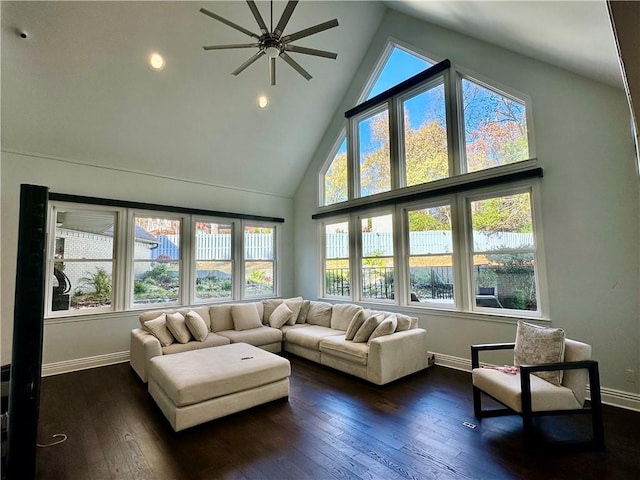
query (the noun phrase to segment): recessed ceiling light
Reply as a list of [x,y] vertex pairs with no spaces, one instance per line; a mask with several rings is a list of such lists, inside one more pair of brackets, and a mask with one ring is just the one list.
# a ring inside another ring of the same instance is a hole
[[265,95],[259,95],[257,99],[257,104],[258,108],[262,109],[266,109],[269,103],[269,100],[267,96]]
[[151,69],[158,71],[162,70],[165,66],[165,60],[159,53],[155,52],[149,56],[149,65]]

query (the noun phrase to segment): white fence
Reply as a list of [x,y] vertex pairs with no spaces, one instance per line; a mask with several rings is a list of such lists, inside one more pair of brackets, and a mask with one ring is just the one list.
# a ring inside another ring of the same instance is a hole
[[[475,252],[488,252],[502,250],[515,250],[532,248],[534,244],[533,233],[490,232],[474,231],[473,235]],[[444,254],[449,254],[453,251],[451,231],[429,231],[427,232],[410,232],[409,236],[410,242],[411,255]],[[362,237],[362,248],[364,257],[379,256],[393,256],[393,240],[391,232],[363,232]],[[348,258],[348,233],[331,233],[326,235],[326,258]]]
[[[232,253],[232,239],[230,234],[196,234],[196,260],[230,260]],[[272,260],[274,257],[274,242],[272,233],[245,233],[244,239],[245,251],[244,259],[248,260]],[[180,240],[179,235],[165,235],[157,237],[160,241],[158,248],[152,251],[154,259],[163,256],[166,258],[179,258],[179,247]]]

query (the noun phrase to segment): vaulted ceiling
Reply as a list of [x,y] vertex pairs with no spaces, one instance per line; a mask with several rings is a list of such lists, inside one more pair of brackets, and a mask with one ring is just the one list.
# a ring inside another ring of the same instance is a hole
[[[313,77],[309,83],[283,61],[278,59],[277,86],[270,86],[266,59],[260,59],[236,77],[230,74],[252,54],[253,50],[202,51],[202,45],[251,42],[251,38],[198,12],[202,6],[250,30],[260,32],[246,2],[2,2],[2,149],[71,161],[280,195],[292,196],[388,7],[488,41],[619,87],[620,77],[605,1],[590,2],[439,2],[402,0],[382,2],[300,1],[284,33],[291,33],[336,17],[341,26],[295,42],[300,45],[339,53],[337,60],[291,54]],[[161,53],[168,63],[161,72],[151,71],[146,59],[153,50]],[[261,94],[267,94],[271,102],[267,110],[258,110],[255,99]],[[287,2],[273,2],[274,25]],[[268,24],[269,2],[256,2]],[[20,38],[19,32],[27,32],[27,39]]]

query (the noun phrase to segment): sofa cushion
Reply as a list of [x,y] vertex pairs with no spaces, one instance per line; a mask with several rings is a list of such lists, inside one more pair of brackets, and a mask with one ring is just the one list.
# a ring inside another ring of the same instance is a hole
[[365,316],[366,314],[365,310],[362,310],[356,314],[351,321],[346,331],[345,338],[347,340],[353,340],[354,337],[359,328],[361,327],[367,317]]
[[329,328],[331,324],[331,314],[333,306],[332,304],[326,302],[314,301],[310,301],[310,305],[306,320],[306,323],[325,327]]
[[[541,327],[518,320],[514,353],[514,365],[518,366],[523,365],[553,363],[564,361],[565,335],[564,330],[557,328]],[[562,379],[562,371],[551,371],[549,372],[533,372],[533,374],[557,386],[561,385]]]
[[381,313],[377,313],[367,318],[363,323],[356,333],[353,339],[353,342],[358,343],[363,342],[367,342],[369,338],[373,332],[382,321],[385,316]]
[[209,333],[203,342],[191,341],[185,344],[178,343],[174,343],[166,347],[162,347],[162,351],[165,355],[204,348],[215,347],[223,345],[227,345],[231,343],[229,339],[215,333]]
[[146,330],[159,340],[162,347],[168,346],[175,342],[175,340],[168,328],[166,322],[166,314],[164,313],[155,312],[157,316],[154,318],[147,319],[142,325],[144,330]]
[[303,305],[303,297],[297,297],[295,298],[287,299],[283,301],[289,308],[293,312],[290,318],[287,322],[288,325],[295,325]]
[[345,331],[349,328],[350,323],[356,314],[357,314],[364,309],[360,306],[351,304],[337,304],[332,307],[331,320],[330,326],[334,329]]
[[185,317],[179,312],[175,312],[166,314],[166,320],[167,326],[169,330],[177,341],[183,344],[187,343],[192,339],[191,334],[185,323]]
[[311,326],[311,325],[305,323],[305,324],[286,325],[286,324],[281,327],[280,330],[282,331],[283,335],[283,340],[286,341],[287,339],[287,332],[293,329],[301,328],[305,328]]
[[185,323],[187,327],[193,338],[200,342],[204,341],[209,333],[209,329],[200,314],[193,310],[185,313]]
[[379,337],[393,334],[395,332],[397,325],[397,319],[395,315],[383,319],[370,336],[367,342],[368,344],[374,339]]
[[345,332],[318,325],[310,325],[304,328],[297,328],[288,330],[286,336],[287,343],[294,344],[310,349],[319,351],[319,345],[321,340],[326,337],[336,335],[343,335]]
[[365,343],[356,343],[346,340],[344,335],[326,337],[320,341],[320,349],[321,353],[332,355],[360,365],[367,365],[369,349],[368,345]]
[[211,331],[216,332],[226,330],[230,330],[234,328],[233,320],[231,314],[231,304],[221,304],[219,305],[213,305],[209,307],[209,312],[211,324]]
[[251,303],[247,304],[231,304],[231,314],[233,321],[234,329],[240,331],[250,329],[259,328],[262,326],[262,322],[255,304]]
[[301,324],[305,324],[307,320],[307,316],[309,311],[311,301],[309,300],[303,300],[303,303],[300,310],[296,323]]
[[281,327],[290,321],[293,315],[292,310],[288,306],[286,302],[283,302],[279,305],[278,305],[270,316],[268,322],[270,327],[275,328],[279,328]]
[[249,329],[240,331],[236,330],[230,330],[217,332],[217,334],[226,337],[233,343],[247,343],[256,346],[260,346],[280,342],[282,341],[282,332],[278,329],[277,329],[262,325],[257,328]]

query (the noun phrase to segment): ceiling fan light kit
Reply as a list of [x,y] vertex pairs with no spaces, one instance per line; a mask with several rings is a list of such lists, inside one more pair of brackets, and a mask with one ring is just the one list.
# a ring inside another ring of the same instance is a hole
[[[200,12],[255,39],[254,43],[202,46],[205,51],[214,50],[244,48],[258,48],[258,52],[253,55],[235,70],[231,73],[236,76],[261,57],[266,56],[269,60],[269,68],[271,85],[276,85],[276,61],[278,57],[282,59],[307,80],[313,78],[302,66],[289,56],[287,52],[299,53],[333,59],[338,58],[336,53],[293,45],[290,43],[302,38],[339,26],[337,18],[288,35],[282,36],[298,2],[293,0],[288,2],[275,29],[268,29],[254,1],[247,1],[247,3],[260,29],[261,35],[252,32],[208,10],[201,8]],[[273,22],[273,2],[271,2],[271,22]]]

